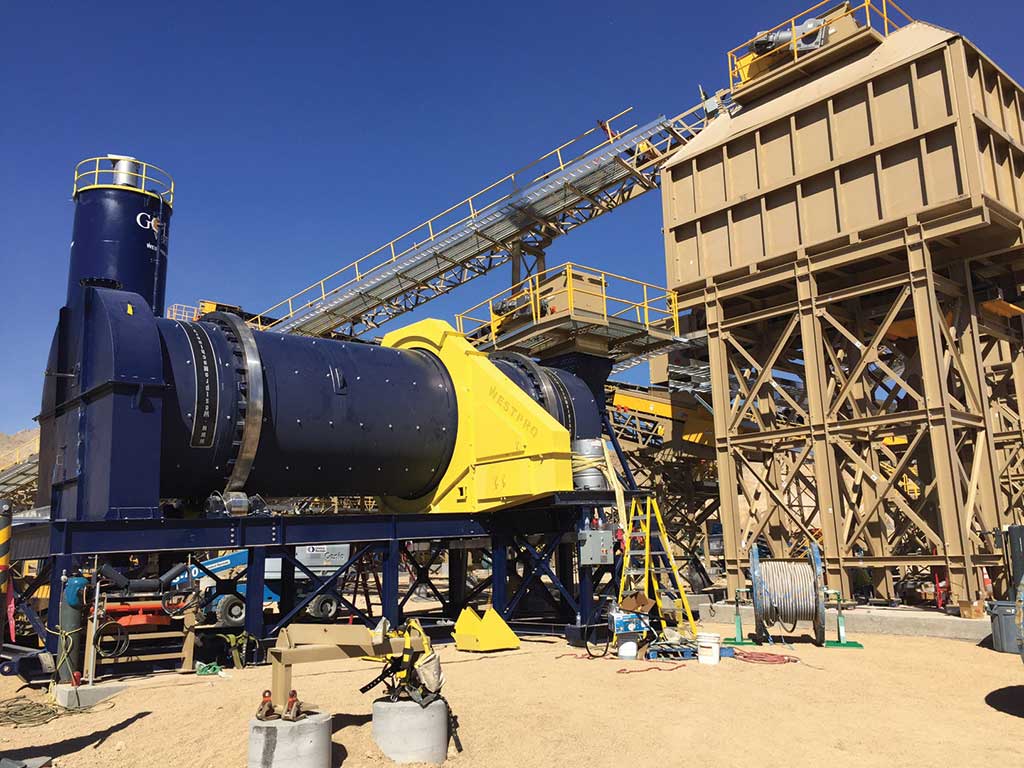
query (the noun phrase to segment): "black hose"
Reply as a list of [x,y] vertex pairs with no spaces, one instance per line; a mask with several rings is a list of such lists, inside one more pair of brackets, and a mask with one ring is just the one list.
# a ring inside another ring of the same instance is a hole
[[[584,638],[584,642],[587,653],[591,658],[601,658],[607,655],[610,646],[611,638],[611,632],[606,623],[594,624],[589,626]],[[600,642],[592,642],[592,638],[596,638],[597,634],[603,627],[606,632],[603,647],[603,649]],[[592,645],[601,649],[599,653],[591,649]]]
[[[93,641],[97,655],[104,659],[118,658],[127,652],[131,640],[127,629],[115,620],[108,619],[98,626]],[[116,639],[112,648],[104,649],[101,640],[109,634]]]

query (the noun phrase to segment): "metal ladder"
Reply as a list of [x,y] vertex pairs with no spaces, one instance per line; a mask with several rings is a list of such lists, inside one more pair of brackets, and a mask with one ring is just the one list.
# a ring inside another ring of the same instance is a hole
[[[654,599],[662,620],[670,613],[674,613],[680,626],[684,617],[694,638],[698,632],[682,580],[675,562],[657,499],[652,496],[632,499],[625,529],[622,572],[618,597],[620,603],[627,594],[641,590],[647,598]],[[667,575],[667,584],[662,582],[662,577]]]

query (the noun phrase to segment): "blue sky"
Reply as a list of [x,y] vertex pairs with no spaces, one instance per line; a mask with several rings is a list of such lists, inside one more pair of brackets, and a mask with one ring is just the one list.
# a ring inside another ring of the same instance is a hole
[[[7,3],[4,12],[0,67],[0,256],[3,305],[0,327],[0,432],[32,426],[53,324],[63,299],[71,221],[71,171],[78,159],[110,152],[134,155],[170,170],[179,187],[171,234],[168,301],[190,303],[209,297],[258,311],[332,271],[625,106],[635,105],[638,123],[681,112],[697,102],[697,82],[710,91],[726,84],[726,50],[805,7],[803,2],[663,3],[521,2],[372,3]],[[652,193],[554,243],[548,264],[573,260],[659,283],[664,282],[660,200]],[[906,1],[909,13],[964,33],[1018,79],[1024,79],[1019,27],[1019,2]],[[446,318],[507,286],[507,267],[432,303],[416,314]]]

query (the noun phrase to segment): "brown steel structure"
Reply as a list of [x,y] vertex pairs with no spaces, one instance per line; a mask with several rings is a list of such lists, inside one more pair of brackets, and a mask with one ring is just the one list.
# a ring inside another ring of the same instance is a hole
[[706,320],[725,558],[730,594],[742,584],[750,548],[760,542],[781,558],[791,558],[813,538],[823,545],[828,583],[847,594],[868,582],[879,596],[893,596],[895,580],[923,570],[948,581],[950,599],[972,599],[983,592],[985,568],[999,587],[1002,559],[995,530],[1021,520],[1024,507],[1024,351],[1017,299],[1024,241],[1024,95],[1017,83],[961,36],[917,21],[893,32],[886,17],[885,31],[862,25],[844,31],[843,42],[796,56],[733,94],[744,108],[711,124],[665,163],[662,180],[668,284],[678,291],[680,308]]
[[708,530],[710,522],[717,521],[720,501],[714,463],[713,428],[711,413],[691,395],[619,384],[609,392],[609,422],[623,450],[628,467],[639,487],[652,490],[659,500],[668,535],[685,554],[700,557],[707,570],[717,565],[717,553],[710,552]]

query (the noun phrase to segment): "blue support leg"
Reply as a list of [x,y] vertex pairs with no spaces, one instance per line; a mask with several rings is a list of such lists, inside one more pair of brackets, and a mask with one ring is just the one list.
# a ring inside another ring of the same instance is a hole
[[507,591],[508,569],[508,536],[502,532],[495,532],[492,536],[492,605],[496,611],[506,619],[511,618],[507,614],[508,596]]
[[398,626],[401,622],[401,609],[399,603],[399,572],[401,565],[401,554],[399,541],[393,539],[384,543],[382,547],[383,556],[382,561],[383,571],[381,589],[382,611],[384,617],[394,626]]
[[[577,544],[571,541],[564,541],[558,545],[556,560],[556,574],[559,580],[570,593],[576,593],[577,574],[575,572],[575,556],[577,548]],[[560,603],[563,611],[573,620],[575,610],[563,595]]]
[[266,548],[260,547],[248,549],[248,565],[246,573],[245,608],[245,626],[246,632],[258,639],[262,640],[264,636],[264,623],[263,606],[265,579]]
[[593,623],[594,615],[594,593],[593,566],[579,566],[579,605],[580,623],[584,625]]
[[448,618],[457,619],[459,614],[467,603],[468,549],[459,547],[448,549],[448,573],[449,583]]
[[284,556],[281,557],[280,574],[279,614],[283,615],[292,610],[295,604],[296,597],[295,582],[295,546],[284,548]]

